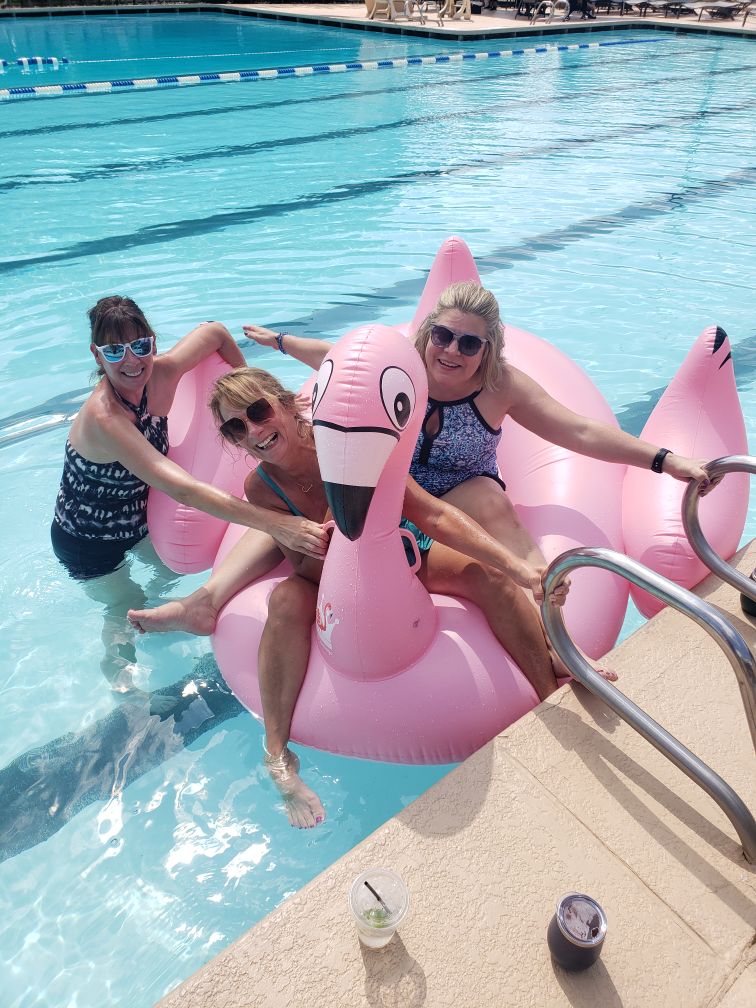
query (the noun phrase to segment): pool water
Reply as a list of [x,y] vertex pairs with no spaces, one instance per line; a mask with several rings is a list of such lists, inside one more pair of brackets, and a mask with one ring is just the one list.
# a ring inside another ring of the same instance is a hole
[[[0,106],[3,247],[0,253],[2,545],[0,559],[3,707],[0,740],[0,934],[6,962],[4,1003],[12,1007],[119,1004],[145,1008],[435,781],[446,769],[377,765],[300,749],[306,778],[328,807],[326,826],[304,834],[289,828],[261,765],[261,728],[222,689],[207,641],[170,634],[139,639],[140,686],[172,697],[177,716],[161,720],[140,704],[117,705],[99,673],[99,612],[54,562],[47,538],[68,420],[84,394],[91,369],[85,311],[104,293],[128,293],[144,308],[165,347],[205,317],[220,319],[241,339],[241,323],[253,321],[310,336],[334,337],[368,320],[391,324],[411,318],[435,250],[450,233],[465,237],[508,322],[550,338],[591,373],[626,429],[636,433],[699,332],[713,322],[729,332],[748,433],[756,426],[756,290],[752,282],[756,231],[755,51],[743,39],[621,32],[611,39],[638,43],[478,62],[131,94],[29,100]],[[205,15],[0,20],[0,55],[66,55],[73,63],[55,72],[9,69],[0,83],[99,79],[449,51],[461,44]],[[297,362],[242,342],[246,357],[296,388],[306,375]],[[193,589],[203,578],[159,579],[148,564],[134,563],[150,603]],[[753,505],[744,538],[756,535]]]

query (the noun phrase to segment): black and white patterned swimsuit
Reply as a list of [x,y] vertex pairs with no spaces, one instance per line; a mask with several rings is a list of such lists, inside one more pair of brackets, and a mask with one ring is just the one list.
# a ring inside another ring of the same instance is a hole
[[[118,462],[98,463],[85,459],[66,441],[64,466],[55,508],[52,531],[53,547],[58,557],[76,578],[96,577],[115,569],[123,558],[123,553],[147,535],[146,507],[149,487]],[[146,410],[147,392],[146,387],[138,407],[124,399],[111,385],[116,398],[136,416],[135,427],[164,456],[168,450],[167,417],[152,417]]]
[[[476,476],[490,477],[504,486],[500,479],[496,454],[502,431],[491,428],[482,416],[475,402],[481,389],[460,400],[445,402],[429,398],[424,422],[412,458],[410,474],[420,486],[435,497],[441,497],[457,486]],[[437,412],[438,430],[434,436],[426,431],[429,419]]]

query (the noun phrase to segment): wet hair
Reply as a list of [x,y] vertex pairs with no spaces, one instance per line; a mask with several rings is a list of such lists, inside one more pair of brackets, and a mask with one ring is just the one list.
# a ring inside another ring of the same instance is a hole
[[[142,311],[132,299],[118,295],[112,295],[100,299],[88,312],[91,334],[91,342],[98,346],[102,346],[108,343],[124,343],[137,338],[156,338],[153,330]],[[97,372],[101,377],[105,372],[100,361]]]
[[311,423],[301,414],[296,401],[296,394],[283,386],[275,376],[262,369],[244,366],[233,369],[217,379],[210,396],[208,403],[214,419],[219,428],[224,421],[221,411],[221,402],[235,412],[243,412],[254,402],[262,398],[274,405],[278,404],[296,419],[298,431],[301,437],[312,437]]
[[419,327],[415,337],[415,345],[423,360],[430,338],[430,330],[443,312],[453,309],[482,318],[486,327],[486,338],[490,346],[483,351],[483,357],[478,371],[484,388],[491,389],[499,386],[503,373],[503,357],[504,341],[498,303],[492,292],[471,281],[452,284],[443,291],[436,306]]

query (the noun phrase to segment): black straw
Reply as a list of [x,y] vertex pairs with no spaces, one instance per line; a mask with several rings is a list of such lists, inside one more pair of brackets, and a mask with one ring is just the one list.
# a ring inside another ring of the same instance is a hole
[[364,884],[376,899],[387,914],[391,916],[391,911],[385,902],[369,882],[365,879]]

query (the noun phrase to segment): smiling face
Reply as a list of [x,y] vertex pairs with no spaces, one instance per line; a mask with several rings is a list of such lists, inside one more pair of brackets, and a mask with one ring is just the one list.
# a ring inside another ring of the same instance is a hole
[[260,397],[243,408],[237,408],[222,397],[218,403],[218,411],[221,421],[220,432],[223,437],[244,449],[247,453],[261,461],[267,460],[278,465],[284,465],[290,450],[300,440],[296,417],[282,407],[280,403]]
[[[121,391],[126,391],[131,388],[142,388],[150,379],[154,365],[154,338],[151,352],[145,356],[137,356],[129,345],[132,341],[150,338],[142,331],[131,325],[127,325],[120,329],[110,331],[100,343],[91,342],[90,349],[100,369],[115,387]],[[115,344],[126,344],[125,354],[119,362],[108,361],[98,350],[98,346],[106,347]]]
[[431,395],[440,395],[453,398],[462,398],[479,387],[480,383],[479,373],[486,356],[490,351],[487,336],[487,328],[485,320],[477,315],[452,308],[440,311],[435,320],[436,323],[452,331],[456,335],[469,334],[483,340],[484,344],[474,356],[466,356],[460,353],[458,340],[454,339],[448,347],[436,347],[429,338],[424,356]]

